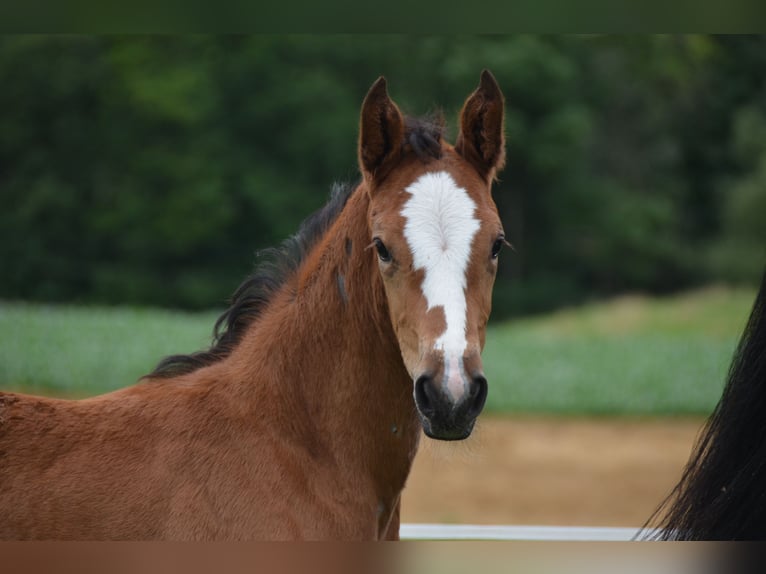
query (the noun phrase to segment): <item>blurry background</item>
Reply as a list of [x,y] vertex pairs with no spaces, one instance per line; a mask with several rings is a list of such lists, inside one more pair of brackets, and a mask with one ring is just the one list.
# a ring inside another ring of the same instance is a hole
[[[493,72],[506,94],[507,166],[494,193],[513,250],[503,251],[485,360],[491,387],[488,409],[495,414],[705,416],[718,399],[732,350],[744,324],[766,257],[766,41],[765,36],[305,36],[18,36],[0,40],[0,388],[78,397],[131,384],[166,354],[193,351],[207,345],[216,315],[256,261],[256,250],[279,243],[326,200],[333,181],[357,181],[356,147],[359,107],[368,88],[380,74],[388,77],[390,94],[407,114],[443,111],[454,139],[457,113],[485,67]],[[682,446],[665,475],[664,490],[682,463],[700,419],[695,417],[680,435]],[[608,520],[633,524],[652,510],[646,507]],[[582,523],[606,520],[589,506],[575,518]],[[532,425],[535,437],[576,436],[577,429],[549,434]],[[560,509],[583,496],[571,493],[554,505]],[[496,511],[505,507],[488,495],[485,506]],[[525,517],[492,515],[491,520],[519,521]],[[503,460],[525,460],[513,449]],[[638,467],[662,475],[646,460]],[[436,517],[441,520],[467,520],[458,515]],[[658,486],[647,497],[659,503]],[[529,520],[560,522],[557,516]]]
[[501,268],[494,310],[495,320],[627,291],[664,293],[716,281],[753,282],[764,263],[766,192],[766,37],[649,36],[613,37],[447,36],[65,37],[7,37],[0,39],[0,259],[3,267],[0,297],[44,301],[131,303],[197,309],[221,304],[253,263],[253,251],[285,239],[308,213],[323,204],[334,180],[356,180],[357,113],[367,89],[378,75],[386,75],[392,96],[406,112],[417,115],[441,108],[454,129],[457,112],[485,66],[494,72],[507,97],[508,164],[495,193],[507,231],[517,251]]

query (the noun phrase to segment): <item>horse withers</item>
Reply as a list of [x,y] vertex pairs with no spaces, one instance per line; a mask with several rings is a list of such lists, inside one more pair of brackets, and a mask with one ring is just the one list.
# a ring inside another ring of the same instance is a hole
[[458,440],[469,436],[488,394],[481,359],[499,250],[505,241],[490,187],[504,161],[503,96],[491,73],[483,71],[479,87],[467,99],[460,114],[459,134],[454,146],[443,140],[441,122],[405,118],[390,98],[383,77],[373,84],[362,105],[358,151],[362,180],[356,187],[337,186],[328,204],[310,219],[239,287],[216,326],[213,347],[194,354],[168,357],[136,385],[79,402],[0,392],[0,539],[398,539],[400,498],[423,430],[433,439]]

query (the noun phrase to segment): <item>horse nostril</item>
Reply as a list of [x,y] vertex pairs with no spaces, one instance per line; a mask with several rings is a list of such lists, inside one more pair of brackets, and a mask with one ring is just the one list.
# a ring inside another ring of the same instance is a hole
[[469,394],[469,399],[471,403],[468,413],[470,417],[475,418],[480,414],[485,404],[488,392],[488,386],[486,378],[484,376],[478,375],[473,378],[473,383],[470,387]]
[[422,414],[428,416],[433,412],[433,404],[428,394],[428,388],[431,384],[431,377],[427,375],[422,375],[416,380],[414,392],[416,405],[417,405]]

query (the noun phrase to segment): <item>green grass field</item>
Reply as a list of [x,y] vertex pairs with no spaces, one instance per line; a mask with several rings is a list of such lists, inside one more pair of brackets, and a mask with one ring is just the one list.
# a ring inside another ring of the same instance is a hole
[[217,312],[192,314],[153,309],[56,306],[0,302],[0,388],[49,395],[79,397],[100,393],[129,385],[150,371],[162,357],[171,354],[198,350],[209,345]]
[[[531,412],[536,413],[662,415],[707,414],[718,400],[731,357],[755,296],[754,291],[713,288],[665,299],[627,297],[543,316],[490,326],[483,362],[491,386],[487,408],[494,412]],[[0,389],[72,397],[92,395],[132,384],[167,354],[196,351],[208,345],[217,311],[192,314],[149,309],[72,307],[0,302]]]
[[719,399],[733,352],[747,320],[755,295],[754,291],[712,288],[665,299],[629,297],[559,312],[545,317],[512,322],[494,327],[488,335],[484,356],[485,369],[491,386],[488,407],[495,412],[520,411],[541,413],[667,415],[708,414]]

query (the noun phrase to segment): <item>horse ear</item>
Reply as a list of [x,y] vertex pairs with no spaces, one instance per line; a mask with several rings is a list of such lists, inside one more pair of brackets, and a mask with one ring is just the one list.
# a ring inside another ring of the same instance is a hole
[[498,171],[502,169],[505,163],[504,112],[504,97],[496,80],[488,70],[482,70],[479,87],[468,97],[460,113],[460,132],[456,140],[455,149],[478,170],[481,175],[488,180],[493,179]]
[[366,180],[379,180],[383,178],[401,153],[401,143],[404,137],[404,121],[401,113],[396,105],[389,97],[385,78],[381,76],[371,87],[362,105],[360,124],[360,130],[358,151],[360,168]]

